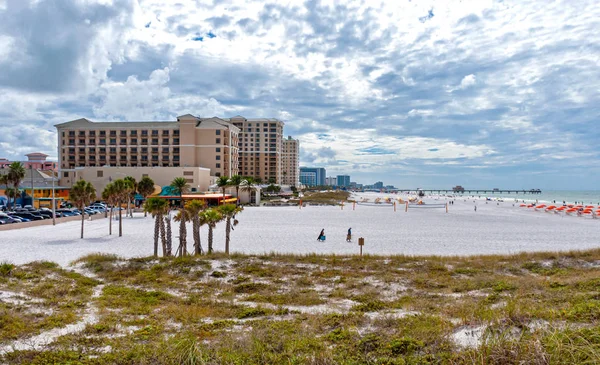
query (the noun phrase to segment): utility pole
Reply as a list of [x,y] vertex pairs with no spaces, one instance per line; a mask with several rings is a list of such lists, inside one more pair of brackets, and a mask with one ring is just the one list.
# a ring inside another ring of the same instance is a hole
[[54,172],[53,170],[52,177],[52,219],[53,225],[54,227],[56,223],[55,218],[56,213],[55,206],[55,179]]
[[[31,204],[33,208],[34,206],[34,190],[33,173],[33,165],[30,165],[31,184]],[[25,205],[24,203],[23,206]]]

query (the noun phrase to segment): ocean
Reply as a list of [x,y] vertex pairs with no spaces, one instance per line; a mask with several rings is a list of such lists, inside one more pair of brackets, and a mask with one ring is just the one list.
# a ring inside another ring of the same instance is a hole
[[[498,193],[483,195],[485,194],[475,194],[474,196],[480,197],[501,198],[506,201],[512,201],[516,199],[520,201],[531,202],[540,201],[538,202],[554,203],[554,202],[562,204],[564,200],[567,204],[571,203],[580,202],[583,204],[591,204],[600,206],[600,190],[578,191],[559,191],[547,190],[549,191],[544,191],[540,194],[514,194]],[[462,196],[470,196],[474,194],[468,195],[466,194]]]

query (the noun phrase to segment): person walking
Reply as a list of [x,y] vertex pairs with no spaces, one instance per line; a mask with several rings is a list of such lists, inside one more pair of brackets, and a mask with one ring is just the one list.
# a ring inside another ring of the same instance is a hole
[[475,204],[474,209],[475,213],[477,211],[477,207]]
[[324,229],[322,229],[317,239],[319,241],[325,241],[325,236]]
[[346,242],[351,242],[352,235],[351,232],[351,228],[349,228],[347,233]]

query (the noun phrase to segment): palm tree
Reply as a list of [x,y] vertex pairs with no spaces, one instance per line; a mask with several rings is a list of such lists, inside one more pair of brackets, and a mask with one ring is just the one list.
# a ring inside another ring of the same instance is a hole
[[190,220],[185,218],[188,216],[184,210],[184,207],[182,195],[189,191],[190,186],[187,181],[184,177],[176,177],[171,183],[172,191],[180,196],[179,219],[176,219],[180,224],[179,230],[180,232],[179,240],[180,238],[179,248],[186,247],[186,232],[185,223]]
[[208,237],[208,252],[209,254],[213,252],[213,230],[216,226],[216,224],[222,220],[222,216],[220,212],[216,209],[210,208],[212,209],[208,209],[201,213],[209,228]]
[[179,246],[176,252],[176,256],[182,257],[187,255],[187,233],[186,222],[190,221],[191,217],[188,211],[184,209],[180,209],[178,213],[174,217],[175,222],[180,222],[179,233],[179,242],[180,240]]
[[122,235],[122,213],[121,206],[123,201],[128,198],[130,191],[130,184],[122,179],[117,179],[112,182],[115,198],[119,211],[119,237],[123,236]]
[[8,174],[3,174],[5,175],[0,175],[0,185],[5,185],[5,195],[7,196],[8,200],[9,208],[10,206],[10,197],[9,197],[7,192],[9,183]]
[[133,209],[131,207],[130,202],[135,199],[135,194],[137,193],[138,185],[137,181],[131,176],[126,176],[123,180],[127,182],[128,183],[128,187],[129,193],[127,196],[127,214],[129,214],[131,218],[132,217],[133,217],[132,211]]
[[164,230],[162,231],[163,239],[164,243],[163,256],[171,256],[172,254],[172,232],[171,225],[170,208],[167,204],[167,208],[164,220],[166,228],[166,238]]
[[[160,198],[148,198],[144,204],[144,212],[150,212],[155,219],[154,240],[154,256],[157,257],[158,255],[158,246],[159,234],[163,231],[163,238],[164,238],[164,229],[163,216],[167,209],[168,205],[168,201]],[[163,255],[166,250],[164,242],[164,239],[163,240]]]
[[[144,175],[138,184],[138,191],[141,196],[146,200],[148,196],[152,194],[154,191],[154,181],[150,178]],[[144,211],[144,215],[146,218],[147,214],[147,212],[145,209]]]
[[244,182],[246,180],[240,175],[233,175],[229,180],[229,185],[235,187],[236,191],[236,196],[237,202],[236,200],[236,205],[239,205],[240,197],[239,199],[239,194],[240,188]]
[[81,237],[83,240],[84,234],[84,227],[85,213],[84,209],[91,201],[95,199],[96,195],[96,191],[94,187],[91,183],[84,180],[79,180],[74,184],[69,193],[69,199],[81,211]]
[[216,184],[217,184],[218,187],[222,189],[223,195],[223,200],[222,204],[225,204],[224,199],[225,201],[225,192],[226,188],[230,185],[230,181],[229,177],[225,176],[220,176],[217,180]]
[[16,206],[16,200],[20,195],[21,194],[19,190],[17,189],[16,191],[14,188],[10,187],[9,186],[6,190],[5,195],[7,196],[9,204],[8,208],[10,209],[10,202],[11,196]]
[[[245,177],[243,182],[240,184],[240,188],[242,191],[249,192],[251,196],[251,193],[257,190],[257,184],[255,179],[251,177]],[[251,197],[250,200],[251,202]]]
[[114,206],[116,203],[116,196],[113,184],[109,182],[105,187],[102,193],[102,199],[108,203],[111,207],[110,209],[109,222],[109,235],[112,235],[112,224],[113,210]]
[[188,213],[190,218],[192,222],[192,226],[194,243],[194,254],[198,255],[202,254],[202,248],[200,240],[200,213],[204,210],[206,206],[206,202],[202,200],[193,200],[185,204],[185,208]]
[[229,254],[230,239],[231,225],[231,220],[235,215],[235,214],[240,212],[244,209],[233,204],[227,204],[219,207],[218,209],[221,214],[226,220],[226,231],[225,250],[225,254]]
[[[21,162],[14,162],[9,165],[8,178],[8,182],[13,184],[14,191],[18,191],[18,188],[25,176],[26,172],[24,167]],[[16,194],[15,196],[15,206],[16,204]]]

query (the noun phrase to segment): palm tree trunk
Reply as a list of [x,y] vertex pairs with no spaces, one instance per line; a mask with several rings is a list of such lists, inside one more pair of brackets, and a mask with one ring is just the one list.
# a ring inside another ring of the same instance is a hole
[[81,239],[85,238],[84,237],[84,213],[82,208],[82,213],[81,218],[82,216],[81,227]]
[[208,254],[211,254],[213,251],[213,228],[210,224],[209,226],[208,239]]
[[110,210],[109,228],[109,235],[112,235],[112,225],[113,211],[113,207],[111,207]]
[[166,230],[166,247],[167,251],[166,252],[166,256],[171,256],[172,254],[172,234],[170,217],[168,215],[166,218],[165,216]]
[[122,215],[121,202],[119,201],[119,233],[119,237],[123,236],[122,235]]
[[240,199],[239,194],[239,186],[236,186],[236,206],[239,206]]
[[167,256],[166,255],[167,249],[167,244],[165,230],[165,222],[164,222],[162,214],[160,215],[159,215],[158,219],[160,219],[160,231],[162,246],[163,257]]
[[225,248],[225,252],[228,256],[229,254],[230,234],[231,228],[231,218],[229,217],[227,217],[226,224],[226,235]]
[[181,210],[180,213],[181,217],[179,231],[179,238],[180,242],[178,250],[179,254],[179,258],[180,257],[187,255],[187,232],[185,219],[183,210]]
[[200,229],[198,222],[198,218],[197,217],[192,220],[193,227],[192,225],[193,232],[194,244],[194,254],[196,255],[200,255],[201,253],[200,236],[199,228]]
[[161,215],[157,215],[155,220],[154,237],[154,256],[157,257],[158,255],[158,244],[160,229],[160,223],[162,219],[160,216]]

